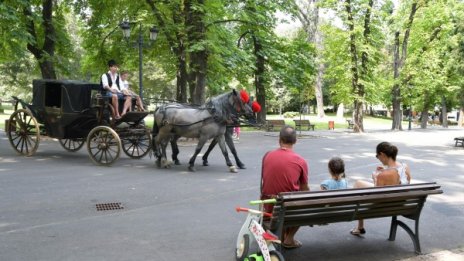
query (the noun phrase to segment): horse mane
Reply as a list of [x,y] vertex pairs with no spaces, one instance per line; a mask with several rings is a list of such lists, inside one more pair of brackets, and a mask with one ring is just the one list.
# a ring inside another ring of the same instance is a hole
[[229,99],[231,95],[234,95],[234,91],[231,91],[214,97],[210,99],[205,103],[204,107],[209,110],[210,113],[217,119],[223,121],[227,121],[231,119],[233,114],[234,116],[236,113],[232,104],[230,104]]

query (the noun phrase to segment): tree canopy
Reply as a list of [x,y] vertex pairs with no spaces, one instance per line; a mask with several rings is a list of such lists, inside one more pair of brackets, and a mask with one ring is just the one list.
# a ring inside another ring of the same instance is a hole
[[[372,105],[383,105],[392,117],[392,129],[401,129],[401,120],[412,111],[422,114],[422,128],[426,127],[428,114],[436,111],[443,115],[452,110],[464,108],[464,81],[462,77],[464,69],[464,2],[456,0],[408,0],[396,2],[389,0],[300,1],[250,0],[174,0],[170,1],[86,0],[4,0],[0,6],[0,46],[2,53],[0,60],[0,97],[5,98],[12,95],[30,99],[32,78],[74,79],[98,82],[100,75],[107,70],[106,61],[115,58],[123,69],[131,72],[133,83],[138,83],[139,55],[137,49],[142,35],[144,97],[154,100],[165,99],[202,104],[206,98],[231,88],[248,90],[256,100],[262,104],[263,111],[259,115],[260,121],[265,121],[267,113],[300,110],[303,105],[316,104],[319,111],[326,106],[345,106],[353,115],[356,131],[363,132],[363,114],[372,112]],[[298,20],[303,24],[282,35],[275,32],[279,24]],[[131,38],[125,40],[119,25],[126,20],[131,25]],[[152,43],[148,37],[149,29],[154,26],[159,30],[158,38]]]

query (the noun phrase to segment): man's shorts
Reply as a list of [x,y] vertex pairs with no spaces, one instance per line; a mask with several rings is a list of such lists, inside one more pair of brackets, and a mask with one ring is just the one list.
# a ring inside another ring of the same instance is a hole
[[[108,91],[104,93],[103,97],[106,97],[111,98],[114,93],[110,92],[112,91]],[[124,97],[126,96],[122,93],[116,93],[116,96],[117,94],[119,100],[126,98]]]

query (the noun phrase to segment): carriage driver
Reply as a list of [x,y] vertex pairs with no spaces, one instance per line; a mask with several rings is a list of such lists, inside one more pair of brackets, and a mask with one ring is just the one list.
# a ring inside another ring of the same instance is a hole
[[120,119],[121,117],[119,110],[119,99],[124,101],[124,106],[130,106],[131,100],[131,96],[125,96],[122,91],[124,87],[121,79],[118,73],[118,65],[115,60],[111,59],[108,62],[109,71],[101,76],[101,83],[103,90],[106,90],[103,95],[106,97],[111,97],[112,104],[115,110],[115,119]]

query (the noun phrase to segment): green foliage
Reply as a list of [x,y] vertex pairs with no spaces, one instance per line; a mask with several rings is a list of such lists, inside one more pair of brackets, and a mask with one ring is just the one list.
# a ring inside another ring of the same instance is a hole
[[285,118],[293,118],[298,116],[299,114],[299,112],[292,111],[288,111],[284,113],[283,116]]

